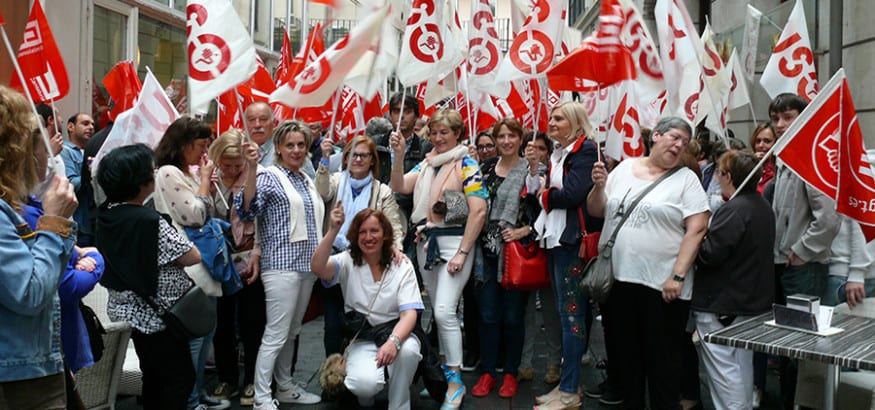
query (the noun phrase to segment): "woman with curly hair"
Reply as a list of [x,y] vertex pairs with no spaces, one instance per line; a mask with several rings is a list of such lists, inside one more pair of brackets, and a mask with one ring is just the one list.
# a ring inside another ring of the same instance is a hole
[[38,220],[35,230],[31,230],[19,214],[27,194],[36,186],[38,179],[30,136],[37,124],[22,95],[4,86],[0,86],[0,258],[3,262],[0,266],[0,369],[0,408],[31,409],[65,409],[66,405],[63,365],[60,349],[60,330],[55,327],[60,318],[60,308],[57,290],[77,237],[77,226],[70,218],[78,205],[72,186],[65,178],[55,176],[43,198],[44,214]]

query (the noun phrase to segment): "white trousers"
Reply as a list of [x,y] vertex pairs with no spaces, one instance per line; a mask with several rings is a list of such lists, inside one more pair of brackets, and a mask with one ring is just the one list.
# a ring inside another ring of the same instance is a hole
[[[384,368],[376,366],[376,359],[378,348],[373,341],[358,341],[349,346],[344,384],[350,392],[354,394],[362,406],[373,406],[377,394],[382,391],[386,383],[384,372]],[[389,378],[388,385],[389,409],[410,409],[410,388],[419,363],[422,358],[420,351],[420,342],[412,333],[404,342],[394,362],[388,366]]]
[[[450,367],[462,366],[463,354],[462,335],[460,323],[457,314],[457,308],[465,285],[470,275],[473,264],[474,256],[473,249],[467,256],[461,272],[451,275],[447,272],[447,263],[436,263],[432,270],[425,270],[423,266],[426,260],[426,241],[422,240],[417,247],[417,256],[423,281],[432,305],[435,323],[437,324],[440,352],[446,359],[446,365]],[[450,260],[457,254],[462,236],[442,236],[437,238],[441,258],[446,261]]]
[[302,320],[310,299],[315,279],[314,274],[275,270],[262,273],[261,278],[264,286],[266,307],[266,325],[257,357],[254,381],[255,399],[259,404],[271,401],[271,377],[275,377],[278,387],[285,389],[292,386],[291,366],[294,350],[294,340],[301,330]]
[[[717,410],[730,409],[752,409],[753,381],[753,351],[744,349],[703,342],[697,347],[699,359],[705,368],[708,378],[708,384],[714,405]],[[720,330],[725,327],[719,322],[716,313],[694,312],[697,330],[700,336]],[[734,323],[747,320],[750,316],[740,316],[735,319]]]

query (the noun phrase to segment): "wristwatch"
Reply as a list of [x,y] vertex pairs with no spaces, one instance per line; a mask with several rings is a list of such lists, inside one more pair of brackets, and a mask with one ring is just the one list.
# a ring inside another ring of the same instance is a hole
[[673,274],[672,279],[673,280],[677,282],[684,282],[685,278],[685,276],[681,276],[677,274]]
[[392,341],[395,346],[397,352],[401,350],[401,340],[396,335],[392,334],[389,336],[389,340]]

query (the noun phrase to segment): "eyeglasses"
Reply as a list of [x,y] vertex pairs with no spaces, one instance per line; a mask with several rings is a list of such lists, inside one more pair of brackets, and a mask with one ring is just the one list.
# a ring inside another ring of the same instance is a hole
[[479,151],[490,151],[496,148],[494,144],[485,144],[483,145],[477,145],[476,148]]
[[354,152],[351,155],[352,159],[362,160],[366,160],[371,158],[373,154],[369,152],[360,153]]

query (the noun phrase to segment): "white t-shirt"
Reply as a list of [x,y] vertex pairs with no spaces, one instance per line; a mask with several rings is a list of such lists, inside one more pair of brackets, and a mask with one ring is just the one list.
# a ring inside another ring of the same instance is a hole
[[324,282],[327,287],[339,283],[344,296],[345,312],[354,310],[366,315],[368,307],[374,299],[374,295],[379,291],[368,320],[371,325],[375,326],[399,318],[401,311],[410,309],[423,310],[424,306],[412,263],[406,258],[399,266],[393,262],[383,274],[382,281],[386,283],[380,288],[380,282],[375,282],[367,264],[360,266],[355,266],[348,250],[330,257],[336,268],[334,279],[329,282]]
[[[640,201],[619,232],[613,248],[612,258],[615,280],[640,284],[661,292],[664,282],[671,276],[685,231],[684,219],[689,216],[708,211],[709,205],[707,196],[699,180],[691,170],[684,168],[662,182]],[[652,182],[635,177],[632,173],[633,163],[642,159],[622,161],[610,174],[606,183],[607,207],[605,213],[605,224],[601,236],[600,247],[610,238],[619,220],[617,213],[622,203],[626,209]],[[687,301],[691,298],[693,281],[693,268],[687,272],[680,298]]]

